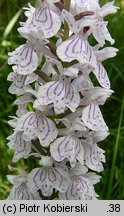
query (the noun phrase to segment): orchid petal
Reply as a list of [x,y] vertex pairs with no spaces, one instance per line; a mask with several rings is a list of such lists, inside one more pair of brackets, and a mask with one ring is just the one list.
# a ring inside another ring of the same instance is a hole
[[[56,128],[55,123],[50,119],[46,117],[45,116],[41,118],[39,115],[38,122],[38,128],[37,135],[40,141],[42,146],[48,146],[57,136],[58,132]],[[42,121],[42,125],[41,123]]]
[[8,60],[8,64],[15,64],[19,67],[17,67],[18,73],[22,75],[26,75],[31,73],[37,69],[38,65],[38,59],[37,55],[33,49],[33,46],[31,44],[27,43],[23,45],[22,45],[15,50],[14,52],[8,54],[10,55],[10,56]]
[[69,26],[69,29],[74,33],[78,33],[79,31],[78,26],[77,28],[76,22],[73,15],[67,11],[66,10],[62,10],[62,14]]
[[8,79],[8,80],[12,80],[10,81],[14,80],[12,84],[11,85],[8,90],[10,92],[8,93],[15,94],[20,94],[24,92],[24,88],[25,84],[26,76],[18,74],[14,72],[13,71],[10,75],[11,75],[11,79],[9,75]]
[[33,104],[34,100],[31,94],[26,94],[25,92],[25,94],[19,97],[15,100],[14,104],[19,105],[23,105],[27,104],[31,102],[32,102]]
[[31,143],[30,141],[26,141],[24,140],[21,132],[17,132],[19,133],[15,133],[8,137],[8,141],[9,139],[10,141],[8,144],[8,145],[10,148],[14,148],[15,149],[15,153],[13,158],[13,162],[17,162],[18,160],[22,158],[27,158],[25,157],[29,156],[29,154],[31,151]]
[[85,163],[84,162],[84,154],[83,147],[82,147],[80,139],[75,137],[69,136],[64,136],[66,137],[61,137],[55,140],[50,146],[50,150],[51,154],[54,159],[55,160],[59,162],[62,161],[67,158],[70,162],[71,166],[74,167],[76,163],[76,160],[80,161],[81,164]]
[[79,177],[74,177],[72,183],[70,184],[68,189],[66,193],[59,193],[59,198],[63,200],[92,200],[96,199],[96,196],[94,188],[92,183],[88,178],[81,176],[77,176]]
[[71,177],[76,176],[81,176],[87,173],[88,172],[88,168],[84,165],[80,164],[80,162],[77,162],[75,166],[75,167],[70,169],[70,175]]
[[35,109],[38,105],[47,105],[53,103],[54,103],[54,109],[56,114],[59,114],[64,112],[66,105],[72,112],[76,112],[75,111],[78,106],[80,102],[80,98],[79,94],[72,84],[70,83],[68,83],[62,80],[58,81],[56,81],[50,82],[40,87],[38,93],[38,98],[35,102],[34,105]]
[[101,9],[99,13],[100,16],[103,17],[107,16],[107,15],[116,13],[119,8],[119,7],[114,6],[114,2],[116,1],[111,1],[113,2],[109,2],[104,5]]
[[91,102],[96,103],[100,105],[104,105],[104,104],[106,101],[108,97],[110,97],[113,92],[112,90],[106,89],[99,87],[93,87],[95,88],[91,88],[85,91],[82,92],[83,96],[87,97],[90,101]]
[[101,162],[105,162],[104,150],[100,149],[97,145],[98,144],[91,144],[91,145],[86,143],[86,144],[83,145],[84,147],[85,152],[84,157],[85,157],[86,165],[92,170],[99,172],[103,171],[103,166]]
[[9,197],[8,196],[7,200],[41,200],[40,196],[39,196],[38,192],[33,193],[31,192],[30,191],[26,184],[22,183],[24,184],[16,185],[14,185],[11,190]]
[[80,96],[78,92],[72,84],[68,83],[65,88],[65,94],[66,92],[65,99],[65,103],[68,108],[73,112],[75,112],[77,107],[79,106],[80,102]]
[[109,78],[105,69],[101,63],[98,63],[98,64],[97,68],[93,70],[93,72],[95,75],[98,81],[101,85],[103,87],[107,89],[110,89],[110,83]]
[[28,85],[31,83],[32,83],[38,79],[38,76],[35,74],[22,75],[17,73],[18,72],[11,72],[8,77],[7,80],[12,81],[13,81],[13,82],[9,88],[9,90],[8,90],[11,94],[15,94],[19,95],[25,92],[25,88],[30,86]]
[[68,172],[64,170],[64,169],[59,166],[54,166],[56,167],[49,167],[37,168],[33,169],[29,175],[28,176],[28,185],[32,192],[34,192],[40,189],[41,190],[43,195],[46,196],[51,196],[54,188],[61,192],[63,192],[67,191],[68,186],[70,182],[70,180]]
[[74,79],[72,83],[76,88],[79,92],[82,92],[83,90],[93,88],[93,84],[88,74],[86,73],[84,73],[78,76],[78,77]]
[[72,3],[71,8],[71,9],[73,13],[77,14],[81,12],[87,11],[91,11],[96,12],[94,11],[99,11],[100,7],[99,4],[99,0],[72,0],[73,5]]
[[114,38],[113,40],[107,28],[107,23],[105,22],[101,22],[99,23],[95,24],[97,25],[92,25],[91,32],[92,30],[93,35],[100,45],[103,46],[105,44],[105,40],[109,41],[111,44],[112,46],[115,42]]
[[89,179],[92,183],[94,185],[100,182],[101,176],[97,175],[93,172],[86,172],[88,173],[84,174],[85,177]]
[[23,131],[23,138],[28,141],[35,139],[38,137],[42,146],[48,146],[57,136],[57,130],[53,121],[44,116],[39,112],[33,113],[35,112],[28,112],[19,119],[19,124],[16,128],[16,131]]
[[25,16],[29,17],[35,10],[35,8],[29,3],[28,2],[28,7],[24,7],[22,8],[27,11],[25,11]]
[[72,67],[64,68],[64,70],[62,72],[63,75],[68,76],[73,78],[78,77],[78,68],[74,66],[70,66]]
[[101,62],[107,59],[115,57],[117,55],[118,49],[114,47],[106,47],[100,50],[96,50],[95,53],[97,57],[98,62]]
[[99,142],[100,142],[106,139],[109,134],[109,132],[105,131],[97,131],[99,132],[95,131],[92,131],[90,134],[90,135],[92,138],[92,142],[93,144]]
[[44,34],[45,38],[49,38],[55,35],[59,30],[61,26],[61,22],[59,16],[48,7],[43,7],[45,8],[40,7],[36,9],[32,16],[27,22],[25,26],[27,26],[27,28],[32,29],[36,31],[38,31],[42,30]]
[[78,60],[81,64],[89,64],[93,66],[94,67],[96,67],[96,58],[91,47],[88,42],[81,37],[77,35],[71,37],[70,38],[57,47],[57,54],[62,61],[67,62],[65,61],[70,62],[74,60]]
[[86,126],[92,130],[99,131],[108,131],[108,128],[103,118],[102,114],[98,105],[93,103],[91,104],[90,104],[86,107],[83,109],[82,114],[82,119]]

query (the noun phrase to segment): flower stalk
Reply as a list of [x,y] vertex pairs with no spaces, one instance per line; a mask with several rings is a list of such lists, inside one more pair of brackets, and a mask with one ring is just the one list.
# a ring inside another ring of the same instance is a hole
[[[64,32],[63,41],[65,41],[69,36],[69,28],[68,24],[66,20],[64,20]],[[64,2],[64,6],[65,10],[69,11],[70,7],[70,5],[71,1],[69,0],[65,1]]]

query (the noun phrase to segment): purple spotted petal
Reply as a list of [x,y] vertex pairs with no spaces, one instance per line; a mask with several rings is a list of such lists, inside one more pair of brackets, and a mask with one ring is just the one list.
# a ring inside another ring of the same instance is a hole
[[81,176],[77,176],[79,177],[73,177],[72,183],[70,184],[68,189],[66,193],[59,193],[59,198],[62,200],[92,200],[96,199],[96,196],[94,188],[92,183],[88,178]]
[[45,8],[40,7],[38,8],[34,11],[34,12],[31,17],[30,16],[25,26],[26,27],[30,29],[33,29],[34,31],[38,31],[42,30],[44,34],[45,38],[49,38],[55,35],[59,30],[61,26],[61,21],[58,15],[54,12],[48,7],[43,7]]
[[17,126],[16,129],[17,133],[19,131],[23,131],[23,135],[25,140],[29,141],[36,138],[37,136],[37,121],[38,121],[36,113],[32,112],[29,112],[27,113],[20,118]]
[[33,46],[31,44],[27,43],[23,45],[22,45],[13,52],[8,54],[10,55],[10,56],[8,60],[8,64],[16,64],[17,66],[17,70],[19,74],[24,75],[30,74],[37,69],[38,65],[38,59],[37,55],[33,49]]
[[13,82],[9,88],[8,92],[9,91],[12,94],[17,94],[19,95],[25,92],[25,86],[29,86],[27,85],[37,80],[38,78],[39,77],[35,74],[22,75],[17,73],[18,72],[11,72],[8,77],[7,80],[12,81],[13,81]]
[[110,83],[109,78],[105,69],[102,64],[103,63],[98,63],[98,65],[96,69],[94,70],[93,71],[93,72],[95,75],[97,79],[101,86],[107,89],[110,89]]
[[98,105],[93,103],[90,104],[86,107],[83,109],[82,114],[82,119],[86,126],[92,130],[97,131],[107,131],[108,129],[108,128],[103,118],[102,114]]
[[76,109],[79,105],[80,101],[80,97],[78,92],[75,88],[71,83],[67,83],[66,81],[62,80],[58,81],[56,81],[50,82],[40,87],[38,93],[38,99],[35,101],[34,106],[36,108],[40,105],[47,105],[53,103],[54,103],[54,109],[56,114],[64,113],[66,105],[72,112],[75,112]]
[[8,141],[9,139],[10,141],[8,144],[8,145],[10,148],[14,148],[15,150],[14,156],[13,158],[13,162],[17,162],[19,159],[27,157],[31,151],[31,143],[30,141],[26,141],[23,139],[22,132],[17,132],[19,133],[15,133],[8,137]]
[[12,77],[11,82],[13,78],[13,83],[11,85],[8,90],[10,92],[8,93],[15,94],[20,94],[24,92],[24,88],[25,84],[26,76],[18,74],[19,73],[13,72],[11,73]]
[[23,183],[19,185],[14,185],[11,190],[9,197],[8,196],[7,200],[41,200],[40,196],[39,196],[38,192],[32,193],[27,186],[27,184],[25,183]]
[[79,32],[78,25],[77,27],[76,22],[73,15],[67,11],[65,9],[64,11],[63,9],[62,14],[64,18],[68,24],[71,31],[75,33],[78,33]]
[[92,145],[85,143],[87,144],[84,144],[85,153],[84,158],[85,156],[86,165],[92,170],[99,172],[103,171],[103,167],[102,162],[105,162],[104,150],[100,149],[97,145],[98,144],[90,144]]
[[71,0],[71,12],[75,15],[81,13],[81,12],[92,11],[94,12],[99,11],[100,7],[99,4],[99,0]]
[[44,116],[40,117],[42,116],[39,115],[37,123],[38,128],[37,133],[37,135],[39,139],[42,146],[48,146],[57,136],[58,132],[57,130],[54,122],[48,118]]
[[50,146],[50,151],[52,156],[55,160],[59,162],[62,161],[67,158],[70,162],[71,166],[74,167],[76,163],[76,160],[79,160],[82,165],[84,161],[84,154],[83,147],[79,138],[68,136],[64,136],[66,137],[61,137],[55,140]]
[[96,103],[100,105],[104,105],[104,104],[106,101],[108,97],[110,97],[113,92],[112,90],[99,87],[95,87],[91,88],[82,92],[83,96],[87,97],[90,102]]
[[54,123],[54,122],[41,114],[43,113],[37,112],[28,112],[19,119],[19,123],[17,127],[16,126],[16,131],[23,131],[23,138],[28,141],[33,140],[31,139],[39,138],[40,142],[42,146],[47,146],[57,137],[57,133],[58,133]]
[[68,186],[70,182],[69,173],[62,168],[58,166],[54,166],[56,167],[49,167],[39,168],[33,169],[29,175],[28,176],[28,185],[32,192],[40,189],[41,190],[43,195],[46,196],[51,196],[54,188],[61,192],[63,192],[67,191]]
[[65,61],[70,62],[74,60],[78,60],[81,64],[89,64],[95,68],[96,66],[96,58],[94,54],[92,49],[87,40],[85,40],[81,37],[77,35],[76,35],[74,36],[73,36],[61,44],[57,47],[57,54],[62,61],[67,62]]
[[50,82],[40,87],[38,93],[38,100],[35,101],[34,106],[35,107],[36,107],[40,104],[41,105],[47,105],[53,103],[54,103],[54,108],[56,113],[58,114],[64,112],[65,106],[64,100],[65,94],[65,83],[62,81],[57,81],[59,82],[54,81],[52,82]]
[[67,83],[65,89],[66,94],[65,97],[65,103],[68,108],[73,112],[75,112],[77,107],[79,106],[80,102],[80,96],[78,92],[75,88],[73,84]]
[[105,40],[109,41],[111,44],[114,44],[115,40],[113,40],[107,28],[107,26],[106,22],[102,22],[100,23],[100,22],[98,23],[91,28],[91,30],[93,34],[93,35],[100,45],[103,46],[105,44]]

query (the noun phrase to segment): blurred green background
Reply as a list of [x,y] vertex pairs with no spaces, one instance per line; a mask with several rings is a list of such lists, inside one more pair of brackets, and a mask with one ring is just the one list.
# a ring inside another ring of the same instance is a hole
[[[110,136],[103,142],[99,146],[106,150],[106,159],[107,159],[104,172],[102,174],[102,178],[101,182],[97,185],[96,189],[98,194],[100,195],[100,199],[108,199],[115,200],[120,199],[120,200],[124,199],[124,118],[123,114],[124,106],[124,0],[118,0],[115,4],[120,6],[120,9],[116,15],[111,15],[106,19],[109,19],[109,29],[113,37],[116,41],[115,45],[119,50],[118,56],[113,59],[105,61],[105,66],[108,72],[111,82],[112,88],[115,92],[113,96],[109,99],[103,107],[102,110],[105,119],[110,129]],[[23,43],[23,39],[19,35],[17,31],[17,27],[19,26],[19,21],[23,21],[25,19],[24,15],[21,10],[23,6],[27,6],[28,0],[0,0],[0,199],[5,199],[10,189],[10,185],[7,181],[6,176],[8,172],[8,165],[12,165],[11,159],[13,154],[12,151],[8,150],[7,145],[6,137],[11,134],[11,129],[8,125],[9,116],[15,115],[16,108],[13,104],[15,97],[9,94],[7,90],[10,84],[7,80],[7,75],[11,72],[11,68],[7,64],[7,52],[14,50],[18,46]],[[25,164],[22,160],[18,165],[25,166]],[[101,5],[109,1],[101,0]],[[29,3],[35,4],[34,0]]]

